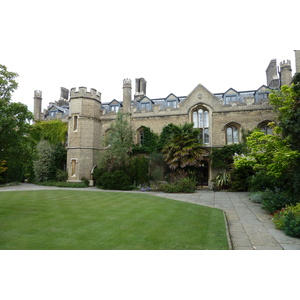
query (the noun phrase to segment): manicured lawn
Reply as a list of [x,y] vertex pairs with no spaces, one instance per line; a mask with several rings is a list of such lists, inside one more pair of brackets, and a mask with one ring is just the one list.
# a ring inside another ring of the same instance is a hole
[[0,192],[0,249],[108,249],[130,250],[135,249],[228,249],[228,245],[223,214],[221,210],[163,198],[141,193],[74,191],[64,190]]

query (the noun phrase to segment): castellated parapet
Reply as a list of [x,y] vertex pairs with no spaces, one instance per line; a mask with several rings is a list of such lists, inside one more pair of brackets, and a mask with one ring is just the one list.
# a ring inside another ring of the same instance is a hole
[[101,102],[101,93],[96,90],[97,89],[91,88],[88,92],[86,87],[79,87],[78,91],[76,88],[72,88],[70,92],[70,100],[76,98],[84,98],[96,100],[100,102]]
[[291,81],[292,76],[291,61],[289,60],[285,61],[285,60],[281,62],[280,63],[280,76],[281,86],[284,85],[289,85]]
[[131,79],[127,78],[126,77],[123,81],[123,88],[127,87],[130,88],[132,87]]
[[34,98],[42,98],[42,91],[40,90],[35,90],[34,93]]

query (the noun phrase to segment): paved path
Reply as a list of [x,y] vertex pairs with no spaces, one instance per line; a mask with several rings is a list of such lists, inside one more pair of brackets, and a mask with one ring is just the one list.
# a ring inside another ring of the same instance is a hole
[[[250,201],[247,193],[235,192],[215,192],[207,190],[198,190],[192,194],[176,194],[156,192],[146,192],[160,197],[173,199],[222,209],[226,214],[231,242],[233,250],[300,250],[300,239],[286,236],[283,231],[275,229],[271,216],[261,209],[261,205]],[[22,184],[17,186],[0,188],[0,191],[33,190],[46,190],[58,189],[55,187],[46,187],[29,184]],[[75,190],[96,191],[101,191],[94,187]]]

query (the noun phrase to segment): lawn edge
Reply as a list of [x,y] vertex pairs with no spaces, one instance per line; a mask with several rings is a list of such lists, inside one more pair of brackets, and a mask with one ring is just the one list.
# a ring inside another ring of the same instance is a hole
[[226,214],[226,213],[224,210],[223,212],[224,219],[225,223],[226,231],[227,238],[229,249],[229,250],[233,250],[233,245],[229,230],[228,220]]

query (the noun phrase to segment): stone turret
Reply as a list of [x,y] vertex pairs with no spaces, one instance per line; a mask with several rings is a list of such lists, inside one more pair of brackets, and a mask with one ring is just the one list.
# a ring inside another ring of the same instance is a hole
[[123,113],[130,113],[131,109],[131,103],[132,91],[131,93],[132,88],[131,84],[131,80],[127,78],[123,80]]
[[286,61],[282,61],[280,64],[280,84],[281,86],[285,85],[289,85],[291,82],[292,75],[291,62],[292,61],[288,60]]
[[69,111],[68,134],[67,164],[68,174],[68,180],[72,182],[80,182],[82,177],[88,178],[90,181],[92,178],[91,172],[98,160],[98,152],[100,148],[100,137],[101,125],[100,121],[101,113],[100,106],[101,108],[101,94],[94,89],[88,91],[86,87],[80,87],[78,91],[73,87],[70,92]]
[[35,90],[34,93],[34,121],[36,121],[41,120],[42,98],[42,91],[38,90]]

